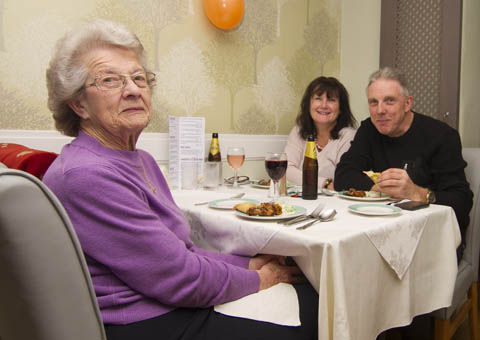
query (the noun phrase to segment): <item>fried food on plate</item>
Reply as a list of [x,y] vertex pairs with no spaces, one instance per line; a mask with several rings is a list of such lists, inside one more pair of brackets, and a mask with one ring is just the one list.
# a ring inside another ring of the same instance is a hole
[[355,197],[365,197],[366,195],[365,191],[361,190],[358,190],[358,191],[353,188],[350,188],[347,193],[347,195]]
[[365,173],[376,185],[379,175],[381,174],[378,172],[374,172],[370,170],[368,171],[363,171],[364,175]]
[[233,208],[235,210],[237,210],[244,213],[248,213],[248,211],[250,208],[254,208],[258,206],[257,205],[251,202],[244,202],[234,205]]
[[232,209],[237,210],[252,216],[273,216],[282,214],[282,208],[279,204],[273,203],[262,203],[258,205],[248,202],[236,204]]
[[382,193],[376,191],[372,191],[356,190],[352,188],[350,188],[346,194],[346,195],[356,197],[374,198],[378,198],[382,197]]
[[262,179],[258,180],[258,183],[259,185],[270,186],[270,179],[266,180],[265,179]]

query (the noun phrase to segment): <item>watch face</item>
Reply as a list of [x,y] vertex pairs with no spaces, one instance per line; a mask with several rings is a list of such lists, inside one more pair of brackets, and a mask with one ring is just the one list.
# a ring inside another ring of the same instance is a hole
[[427,197],[428,202],[431,203],[435,203],[436,201],[436,197],[434,192],[430,191],[429,190]]

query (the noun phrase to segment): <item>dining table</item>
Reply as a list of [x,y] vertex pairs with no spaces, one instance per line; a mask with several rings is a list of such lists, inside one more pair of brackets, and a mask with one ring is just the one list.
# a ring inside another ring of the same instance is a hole
[[[409,324],[415,316],[450,306],[457,273],[456,247],[461,243],[460,230],[453,209],[447,206],[431,204],[427,207],[413,211],[403,210],[386,204],[392,201],[386,197],[369,199],[352,197],[339,193],[329,196],[320,194],[316,200],[305,200],[299,197],[284,196],[279,198],[279,203],[288,208],[288,213],[307,214],[320,204],[337,211],[334,220],[327,222],[319,222],[304,230],[297,229],[302,223],[289,226],[282,224],[283,214],[272,219],[246,216],[220,204],[238,193],[245,193],[242,199],[263,202],[271,201],[270,190],[248,184],[235,188],[224,185],[215,190],[172,190],[173,198],[189,221],[192,241],[199,247],[220,252],[249,256],[260,254],[272,254],[288,256],[292,258],[318,293],[319,302],[318,321],[318,339],[323,340],[373,340],[384,330]],[[210,204],[194,205],[201,202]]]

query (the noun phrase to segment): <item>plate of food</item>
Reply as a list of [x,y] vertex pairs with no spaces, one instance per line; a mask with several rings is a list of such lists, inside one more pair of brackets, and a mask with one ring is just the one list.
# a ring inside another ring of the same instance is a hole
[[250,182],[251,186],[258,188],[267,189],[269,189],[271,180],[270,179],[266,180],[264,179],[260,179],[258,180],[253,180]]
[[342,198],[353,200],[366,201],[378,201],[387,200],[391,199],[391,196],[387,194],[374,191],[354,190],[356,189],[351,188],[347,191],[342,191],[338,192],[338,196]]
[[[270,187],[270,185],[271,179],[261,179],[257,180],[253,180],[250,182],[251,186],[258,188],[267,189],[271,188]],[[293,183],[289,182],[287,182],[287,188],[291,188],[295,186]]]
[[241,203],[235,206],[234,209],[237,216],[244,218],[258,220],[270,220],[270,221],[296,217],[302,215],[306,214],[306,209],[303,207],[295,205],[282,205],[275,203],[270,202],[257,204],[247,202],[245,203]]
[[395,215],[401,213],[401,209],[395,206],[383,204],[365,203],[363,204],[355,204],[348,207],[349,211],[359,214],[373,216],[378,216]]
[[211,208],[218,209],[231,210],[233,209],[235,205],[244,203],[259,204],[259,201],[253,199],[241,198],[228,198],[224,199],[220,199],[208,202],[208,206]]

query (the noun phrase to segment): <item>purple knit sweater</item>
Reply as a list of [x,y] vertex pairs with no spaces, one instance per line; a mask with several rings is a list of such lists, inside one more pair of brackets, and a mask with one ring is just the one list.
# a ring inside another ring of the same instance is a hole
[[[59,157],[52,163],[43,180],[60,200],[68,213],[81,243],[92,279],[104,322],[112,324],[127,324],[161,315],[178,307],[207,307],[234,300],[257,291],[259,287],[259,278],[257,272],[247,269],[249,258],[211,252],[194,247],[189,237],[189,225],[181,211],[175,203],[164,178],[154,159],[144,151],[119,151],[104,147],[95,139],[81,132],[76,139],[64,147]],[[148,183],[157,189],[154,194],[150,189]]]

